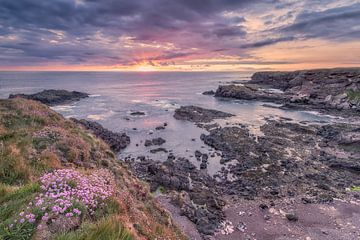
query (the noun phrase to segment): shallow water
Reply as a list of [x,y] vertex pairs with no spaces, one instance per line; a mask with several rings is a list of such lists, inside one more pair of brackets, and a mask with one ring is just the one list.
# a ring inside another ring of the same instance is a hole
[[[192,123],[175,120],[172,115],[175,109],[182,105],[195,105],[227,112],[237,115],[229,119],[217,121],[222,125],[238,122],[248,125],[254,134],[261,134],[258,127],[264,123],[264,117],[283,117],[290,118],[296,121],[326,122],[334,120],[329,116],[322,116],[315,112],[295,111],[285,111],[280,109],[264,106],[262,102],[217,99],[211,96],[202,95],[202,91],[216,89],[218,85],[234,81],[239,82],[248,80],[252,73],[164,73],[132,73],[110,72],[0,72],[0,98],[7,98],[10,93],[34,93],[46,89],[61,89],[82,91],[91,94],[91,97],[69,105],[52,107],[66,117],[84,118],[96,121],[113,131],[126,132],[131,138],[131,144],[120,153],[120,157],[145,155],[157,160],[165,160],[168,154],[164,153],[153,154],[148,151],[154,147],[144,147],[144,140],[162,136],[167,142],[161,146],[172,152],[177,156],[187,157],[199,167],[199,163],[193,155],[196,149],[206,154],[210,150],[198,137],[206,131],[197,127]],[[213,174],[221,168],[219,157],[209,158],[208,172]],[[133,111],[145,111],[145,116],[130,116]],[[155,131],[155,127],[161,125],[168,123],[167,129]]]

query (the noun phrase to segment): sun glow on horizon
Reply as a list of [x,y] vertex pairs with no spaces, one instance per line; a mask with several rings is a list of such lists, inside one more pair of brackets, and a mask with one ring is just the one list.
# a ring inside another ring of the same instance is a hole
[[157,69],[153,66],[149,65],[145,65],[141,64],[143,65],[138,65],[134,67],[134,71],[144,72],[148,72],[157,71]]

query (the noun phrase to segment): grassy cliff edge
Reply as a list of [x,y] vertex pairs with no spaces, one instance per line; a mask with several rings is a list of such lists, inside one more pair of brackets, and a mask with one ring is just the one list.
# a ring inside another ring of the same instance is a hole
[[[150,194],[147,185],[135,178],[116,158],[114,154],[105,143],[72,121],[64,118],[45,105],[34,101],[17,98],[9,100],[0,100],[0,239],[134,239],[186,239],[182,233],[174,226],[168,213],[160,207]],[[72,197],[76,196],[75,191],[83,193],[82,185],[94,187],[99,190],[99,195],[92,195],[97,204],[93,204],[88,210],[78,198],[68,204],[68,208],[61,209],[64,200],[73,199],[64,197],[67,191]],[[102,193],[103,188],[99,181],[112,189],[105,199]],[[49,178],[62,176],[65,182],[56,179],[52,185],[48,185]],[[55,201],[60,210],[53,209]],[[74,174],[74,179],[65,175]],[[54,197],[54,188],[58,194]],[[108,172],[104,178],[104,171]],[[46,206],[44,202],[48,201]]]

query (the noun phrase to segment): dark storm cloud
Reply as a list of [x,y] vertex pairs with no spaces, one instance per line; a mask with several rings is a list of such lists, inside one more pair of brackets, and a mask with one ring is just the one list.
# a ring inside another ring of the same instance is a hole
[[[234,17],[228,22],[221,21],[218,14],[226,10],[235,10],[257,1],[249,0],[180,0],[176,1],[160,0],[145,0],[141,1],[115,0],[54,0],[50,1],[36,0],[1,0],[0,9],[0,31],[2,36],[16,36],[16,39],[4,39],[0,44],[0,50],[3,54],[6,49],[21,51],[23,56],[38,57],[48,59],[58,59],[66,56],[78,60],[86,59],[88,52],[101,56],[104,52],[110,52],[105,46],[101,46],[101,42],[88,44],[99,31],[112,44],[117,44],[118,38],[122,36],[131,36],[134,41],[151,41],[164,42],[171,41],[177,43],[178,35],[186,36],[179,43],[187,47],[195,44],[190,41],[194,41],[201,45],[202,38],[207,37],[206,42],[211,38],[217,38],[237,36],[245,36],[245,31],[234,25],[246,21],[241,17]],[[64,32],[62,38],[58,40],[58,44],[51,45],[49,41],[54,39],[54,30]],[[122,52],[110,54],[109,58],[114,59],[116,54],[121,54]],[[210,25],[203,26],[203,22],[210,22]]]
[[[314,37],[354,39],[359,36],[360,9],[359,4],[314,12],[309,11],[300,13],[296,17],[295,3],[283,0],[98,0],[0,0],[0,65],[7,65],[11,63],[22,65],[45,62],[80,64],[86,63],[119,64],[125,65],[137,63],[143,60],[155,64],[172,65],[172,60],[196,56],[197,52],[215,54],[246,55],[246,49],[268,46],[276,43]],[[249,12],[256,14],[269,13],[265,23],[269,25],[294,18],[294,22],[284,27],[269,30],[263,40],[254,40],[245,26],[248,20],[244,13]],[[154,42],[161,45],[170,43],[174,45],[173,49],[155,49],[153,55],[141,54],[151,52],[151,46]],[[290,8],[286,16],[276,16],[271,13],[272,9],[286,9]],[[306,1],[313,4],[327,3],[334,0]],[[126,43],[122,38],[132,41],[133,45]],[[137,43],[145,44],[139,51]]]
[[281,42],[283,42],[295,40],[295,37],[292,37],[291,36],[287,37],[273,38],[263,40],[256,42],[245,44],[244,44],[239,47],[244,48],[255,48],[262,47],[275,44]]
[[337,38],[346,39],[359,39],[360,35],[360,3],[359,3],[348,6],[330,9],[323,11],[305,12],[297,16],[294,23],[282,29],[282,32],[302,35],[308,38],[313,38],[315,37],[333,39]]

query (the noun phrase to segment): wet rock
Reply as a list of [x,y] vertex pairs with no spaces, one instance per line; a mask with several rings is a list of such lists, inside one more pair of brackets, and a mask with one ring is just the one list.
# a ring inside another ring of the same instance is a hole
[[205,162],[201,162],[200,167],[200,169],[206,169],[207,167],[207,163]]
[[83,119],[79,120],[75,119],[71,119],[75,122],[81,125],[92,132],[96,136],[100,138],[106,143],[108,144],[113,151],[118,152],[127,147],[130,143],[130,137],[128,136],[124,133],[115,133],[103,127],[103,126],[96,122]]
[[238,231],[239,230],[241,232],[245,232],[246,228],[247,228],[245,223],[243,222],[239,222],[236,227]]
[[215,119],[227,118],[228,117],[234,116],[234,115],[227,113],[215,110],[202,108],[201,107],[193,106],[183,106],[178,109],[176,109],[174,114],[174,118],[178,120],[182,120],[189,121],[197,123],[202,122],[210,122]]
[[32,94],[11,94],[9,95],[9,99],[19,97],[32,100],[38,101],[47,105],[53,106],[55,105],[71,103],[72,102],[81,100],[81,99],[89,97],[90,96],[86,93],[76,91],[58,90],[42,90],[44,91],[38,93]]
[[205,91],[201,94],[206,95],[214,95],[215,93],[215,91],[211,90],[207,91]]
[[[310,70],[305,70],[290,72],[260,72],[253,74],[252,79],[248,82],[242,85],[230,85],[220,86],[214,96],[221,97],[254,100],[261,100],[282,103],[284,104],[283,108],[314,109],[340,114],[345,114],[342,112],[331,111],[331,109],[345,111],[346,113],[355,114],[360,110],[360,103],[359,99],[360,93],[360,68],[338,68],[334,69]],[[266,89],[268,87],[279,89],[284,92],[270,91]],[[258,86],[265,86],[265,89]]]
[[219,97],[232,98],[246,100],[257,100],[270,101],[268,100],[280,102],[285,98],[283,94],[275,93],[256,87],[252,85],[220,85],[216,91],[215,96],[215,97]]
[[195,223],[199,232],[205,235],[211,235],[215,232],[217,227],[224,218],[224,214],[222,209],[225,203],[221,198],[216,188],[215,180],[210,177],[206,172],[198,170],[196,168],[188,159],[180,158],[175,160],[174,156],[169,154],[168,160],[161,162],[155,161],[148,159],[141,163],[133,162],[130,167],[134,173],[149,182],[151,191],[155,191],[159,186],[163,186],[169,190],[176,190],[173,196],[173,203],[179,207],[182,214],[186,216]]
[[157,130],[164,130],[165,128],[165,126],[158,126],[154,129]]
[[288,213],[284,216],[290,221],[294,221],[292,222],[298,221],[298,216],[294,213]]
[[139,111],[134,111],[136,112],[131,112],[130,115],[135,116],[144,116],[145,114],[145,112]]
[[259,205],[260,210],[261,209],[264,210],[268,209],[268,206],[266,204],[262,203]]
[[144,146],[148,147],[151,146],[158,146],[163,144],[167,141],[160,137],[159,138],[155,138],[150,140],[145,140]]
[[155,149],[151,149],[150,152],[153,153],[160,153],[158,152],[168,153],[168,151],[164,148],[157,148]]

